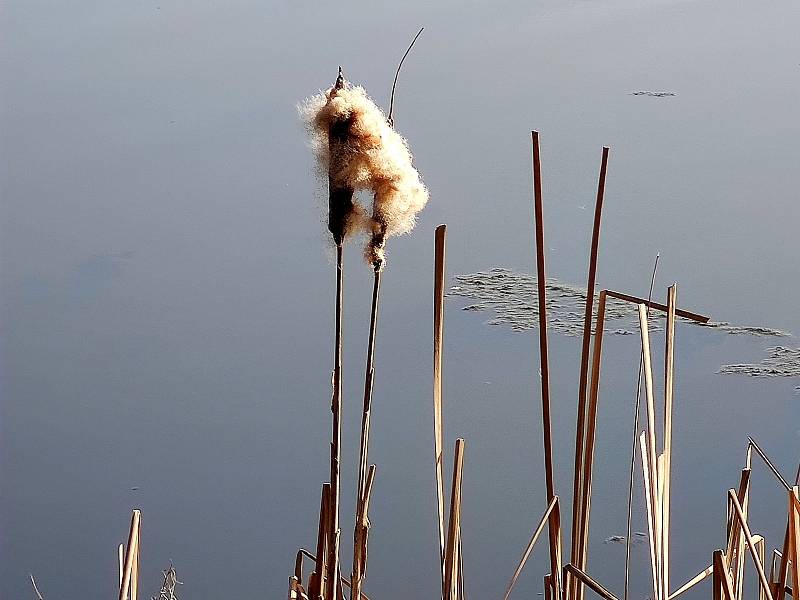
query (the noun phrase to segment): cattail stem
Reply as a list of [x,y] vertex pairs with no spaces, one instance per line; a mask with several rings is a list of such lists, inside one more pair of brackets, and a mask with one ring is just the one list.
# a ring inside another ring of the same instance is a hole
[[342,323],[343,301],[343,248],[341,243],[337,244],[335,330],[334,369],[332,379],[333,392],[331,406],[332,418],[331,465],[330,481],[331,485],[330,494],[331,507],[327,569],[326,597],[333,600],[337,597],[340,573],[340,526],[339,522],[340,490],[341,439],[342,435],[341,417],[342,407]]
[[[361,522],[361,517],[364,513],[364,505],[366,501],[365,493],[368,479],[368,453],[374,373],[374,352],[377,324],[381,275],[381,270],[376,268],[374,273],[369,334],[366,363],[363,407],[361,429],[358,482],[356,501],[356,520],[354,532],[354,541],[357,549],[360,542]],[[352,580],[355,589],[361,585],[355,583],[361,579],[362,567],[366,567],[366,557],[360,558],[357,551],[354,554]],[[352,600],[361,600],[354,592]]]

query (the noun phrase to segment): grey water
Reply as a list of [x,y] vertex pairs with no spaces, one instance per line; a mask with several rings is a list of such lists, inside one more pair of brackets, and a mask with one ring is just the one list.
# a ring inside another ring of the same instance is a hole
[[[396,63],[418,27],[426,28],[399,76],[394,124],[408,138],[432,198],[412,235],[390,241],[380,312],[370,459],[378,465],[371,512],[370,559],[365,592],[375,600],[436,596],[438,562],[432,449],[430,348],[433,227],[448,223],[448,272],[452,277],[502,266],[520,274],[534,271],[529,131],[541,131],[548,275],[583,287],[601,146],[611,146],[598,285],[645,296],[655,255],[661,254],[656,296],[677,280],[679,306],[735,325],[757,325],[797,334],[799,184],[800,8],[796,2],[744,3],[661,0],[355,3],[210,1],[60,2],[9,0],[1,10],[0,191],[1,205],[0,598],[33,598],[28,575],[33,572],[45,598],[108,598],[117,588],[116,546],[124,540],[131,507],[143,509],[141,594],[155,595],[170,559],[177,567],[181,598],[283,597],[297,548],[314,546],[320,485],[327,477],[334,271],[322,210],[325,200],[295,107],[299,100],[333,83],[338,65],[386,108]],[[489,314],[459,310],[472,301],[452,296],[447,302],[444,380],[446,445],[466,437],[463,546],[468,595],[498,599],[545,504],[536,330],[486,326]],[[760,441],[787,478],[793,478],[800,454],[799,378],[717,373],[721,365],[756,364],[778,343],[770,337],[735,336],[680,323],[677,334],[673,474],[672,589],[708,565],[713,550],[724,543],[725,491],[738,483],[748,433]],[[636,382],[637,337],[606,337],[588,571],[610,589],[621,594],[624,546],[604,541],[624,533],[629,443]],[[359,416],[371,278],[355,243],[346,252],[343,557],[350,555]],[[580,339],[553,331],[550,339],[557,490],[569,507]],[[785,497],[768,473],[755,464],[751,526],[773,546],[781,544]],[[632,599],[648,597],[648,544],[633,546]],[[547,554],[538,547],[514,597],[540,594]],[[646,531],[638,479],[634,531]],[[654,331],[655,366],[662,365],[660,333]],[[800,346],[794,336],[777,342],[788,349]],[[701,584],[691,598],[711,592]]]

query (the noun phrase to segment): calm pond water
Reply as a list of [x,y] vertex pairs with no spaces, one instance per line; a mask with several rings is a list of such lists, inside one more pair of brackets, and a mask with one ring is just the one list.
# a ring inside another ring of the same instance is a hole
[[[371,458],[378,464],[366,592],[375,600],[436,597],[437,549],[432,465],[430,334],[433,227],[448,222],[450,276],[501,267],[528,273],[534,271],[529,130],[541,130],[549,275],[583,286],[601,145],[612,146],[600,256],[599,285],[645,295],[655,253],[662,253],[657,292],[678,280],[680,306],[733,323],[800,332],[798,261],[800,94],[800,4],[786,0],[766,4],[661,0],[400,3],[212,2],[99,2],[6,1],[2,21],[2,353],[0,598],[32,598],[28,574],[34,573],[45,598],[107,598],[116,592],[116,545],[124,539],[131,507],[143,509],[142,594],[154,594],[172,558],[186,599],[283,597],[297,546],[313,546],[320,487],[327,470],[334,272],[321,209],[324,197],[295,107],[298,101],[333,82],[338,64],[386,107],[396,62],[418,27],[426,27],[400,78],[394,116],[433,195],[414,235],[391,241],[380,314]],[[487,326],[491,314],[459,310],[471,300],[452,296],[447,305],[445,375],[447,448],[459,434],[467,439],[463,511],[466,584],[472,598],[499,598],[544,504],[536,331]],[[724,538],[725,490],[737,484],[748,433],[758,438],[788,478],[800,459],[800,380],[716,374],[721,364],[760,361],[776,340],[679,326],[674,464],[673,588],[704,567]],[[603,541],[624,531],[627,458],[637,359],[636,336],[610,336],[605,347],[589,571],[614,591],[621,591],[624,546]],[[346,253],[344,552],[349,557],[370,275],[355,244]],[[557,488],[569,503],[580,339],[554,333],[551,339]],[[781,543],[784,494],[756,464],[752,523],[773,545]],[[539,594],[547,558],[540,546],[518,586],[517,598]],[[633,599],[647,596],[647,546],[634,547]],[[635,531],[646,528],[637,496]],[[672,92],[675,96],[632,95],[638,91]]]

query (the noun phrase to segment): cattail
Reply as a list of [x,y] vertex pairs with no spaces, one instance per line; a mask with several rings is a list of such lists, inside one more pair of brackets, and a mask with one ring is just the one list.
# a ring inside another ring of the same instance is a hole
[[[329,225],[335,240],[344,238],[353,231],[362,230],[370,236],[365,252],[366,261],[380,271],[384,263],[385,242],[388,237],[407,233],[414,227],[417,213],[427,204],[428,192],[412,164],[412,157],[406,141],[390,126],[384,113],[369,97],[363,87],[348,85],[340,74],[335,85],[326,92],[315,95],[305,102],[302,110],[310,128],[314,148],[320,168],[328,173],[330,190]],[[371,212],[353,201],[354,192],[365,191],[372,194],[373,201]]]

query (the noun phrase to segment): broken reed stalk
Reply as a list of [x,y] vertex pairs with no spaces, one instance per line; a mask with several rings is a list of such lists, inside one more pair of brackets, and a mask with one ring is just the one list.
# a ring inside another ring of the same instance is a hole
[[[641,398],[641,391],[643,360],[643,356],[640,351],[633,424],[630,461],[629,466],[629,483],[627,505],[626,534],[625,541],[626,546],[625,555],[623,600],[628,600],[629,584],[631,543],[632,527],[632,508],[636,445],[639,421]],[[651,299],[657,272],[660,254],[656,253],[648,294],[648,303]],[[648,305],[648,318],[650,309]]]
[[663,499],[661,508],[662,532],[662,599],[667,600],[669,593],[669,547],[671,476],[672,430],[672,419],[674,388],[674,349],[677,285],[674,284],[668,288],[667,315],[667,326],[665,346],[665,378],[664,439]]
[[[553,468],[549,377],[546,302],[546,280],[543,211],[540,150],[539,145],[539,132],[532,131],[535,233],[537,258],[537,282],[539,325],[539,339],[541,378],[542,410],[543,440],[547,502],[549,503],[555,496]],[[551,519],[548,532],[549,538],[550,562],[556,598],[560,596],[560,581],[561,575],[560,552],[555,543],[559,536]]]
[[[371,410],[373,392],[374,370],[374,353],[378,313],[381,272],[380,268],[375,268],[372,296],[370,323],[365,373],[364,395],[361,428],[358,480],[356,502],[356,521],[354,531],[354,542],[359,538],[361,526],[359,520],[364,511],[365,493],[368,475],[368,458]],[[353,576],[360,567],[356,565],[354,555],[354,565]],[[360,600],[354,596],[352,600]]]
[[119,591],[119,600],[127,600],[131,587],[131,581],[138,573],[134,571],[134,562],[138,544],[139,536],[141,513],[139,509],[133,509],[126,549],[124,567],[122,580]]
[[460,561],[458,556],[460,544],[461,528],[461,501],[463,466],[465,442],[463,438],[457,438],[455,445],[450,504],[448,532],[445,551],[445,568],[446,576],[443,596],[445,600],[458,600],[458,587]]
[[444,322],[444,300],[446,253],[446,225],[442,224],[436,228],[435,235],[433,322],[433,410],[434,432],[434,457],[437,501],[441,581],[443,590],[445,583],[445,575],[444,556],[445,548],[443,462],[443,424],[442,401],[442,361]]
[[581,478],[583,457],[584,429],[586,405],[586,398],[592,318],[599,243],[599,239],[609,148],[603,146],[599,179],[596,199],[590,253],[584,321],[579,381],[579,392],[575,450],[575,460],[573,488],[571,547],[571,561],[577,565],[578,539],[579,528],[575,525],[581,522],[580,505],[582,482]]
[[[549,521],[550,515],[558,503],[558,495],[551,500],[534,531],[526,548],[518,564],[516,569],[507,586],[504,595],[503,600],[508,600],[511,593],[539,537],[545,526]],[[547,582],[546,587],[551,584]]]

